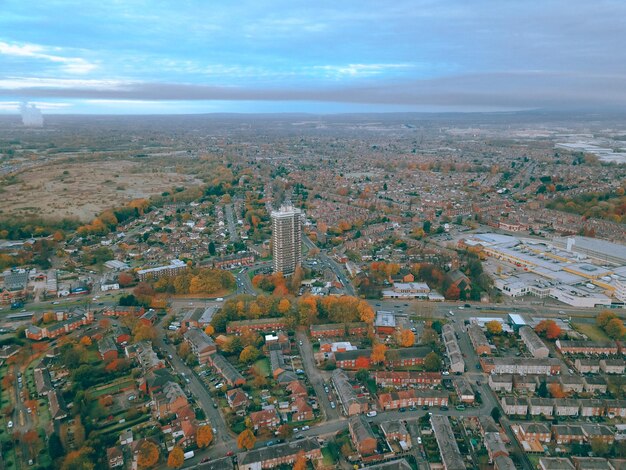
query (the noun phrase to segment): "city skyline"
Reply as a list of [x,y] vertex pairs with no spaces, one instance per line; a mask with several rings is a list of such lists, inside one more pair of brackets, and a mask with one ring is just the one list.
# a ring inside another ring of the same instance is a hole
[[5,2],[0,25],[0,113],[17,113],[21,102],[32,102],[45,113],[158,114],[230,112],[307,112],[316,113],[422,111],[505,111],[532,109],[617,108],[626,102],[623,48],[620,39],[626,8],[621,2],[565,2],[509,4],[446,2],[445,6],[434,1],[398,1],[391,7],[374,2],[342,2],[340,7],[323,1],[314,9],[291,3],[211,5],[193,2],[183,7],[144,2],[114,3],[105,7],[88,1],[78,10],[72,2],[52,1],[34,8],[20,2]]

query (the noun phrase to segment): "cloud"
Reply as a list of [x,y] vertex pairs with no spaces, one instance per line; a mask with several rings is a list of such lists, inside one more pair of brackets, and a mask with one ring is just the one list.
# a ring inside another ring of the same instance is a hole
[[[30,98],[159,101],[258,101],[292,102],[296,101],[373,104],[372,105],[493,107],[525,109],[532,108],[565,108],[606,106],[613,107],[626,105],[626,75],[603,74],[585,74],[570,72],[557,73],[537,71],[521,72],[472,74],[433,79],[362,82],[355,84],[313,85],[306,87],[278,87],[214,86],[210,85],[145,82],[110,82],[115,85],[107,88],[104,81],[77,81],[81,86],[70,86],[72,82],[62,82],[62,87],[48,86],[29,87],[27,82],[14,88],[8,88],[0,79],[0,95]],[[14,85],[20,84],[21,80],[13,80]]]
[[89,62],[82,58],[76,57],[66,57],[59,55],[55,55],[48,52],[49,48],[40,45],[27,43],[19,44],[3,42],[0,41],[0,54],[7,56],[28,58],[47,61],[59,64],[62,71],[71,74],[85,74],[91,72],[97,68],[97,65]]
[[324,72],[329,76],[341,78],[346,76],[351,77],[367,77],[381,74],[396,69],[404,69],[412,67],[412,64],[404,63],[391,63],[387,64],[383,63],[377,64],[367,64],[355,63],[357,64],[313,66],[311,69]]
[[52,78],[20,77],[9,77],[4,79],[0,78],[0,90],[40,89],[65,90],[113,90],[125,87],[131,87],[134,82],[127,81],[100,79],[74,79]]

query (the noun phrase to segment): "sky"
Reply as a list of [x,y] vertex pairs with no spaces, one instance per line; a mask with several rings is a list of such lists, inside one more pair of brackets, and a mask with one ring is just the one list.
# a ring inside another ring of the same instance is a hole
[[296,112],[323,113],[415,111],[503,111],[533,109],[620,109],[626,105],[626,1],[530,0],[392,0],[275,1],[271,0],[109,0],[105,1],[21,0],[0,0],[0,113],[16,113],[22,101],[34,104],[45,114],[130,114]]

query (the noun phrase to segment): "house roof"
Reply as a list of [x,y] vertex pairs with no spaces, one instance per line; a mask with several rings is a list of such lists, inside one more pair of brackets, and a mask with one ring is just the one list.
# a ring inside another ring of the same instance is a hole
[[240,454],[239,461],[240,465],[250,465],[259,462],[264,462],[269,460],[278,459],[289,457],[295,457],[301,451],[307,453],[316,450],[320,450],[320,446],[316,439],[310,438],[297,440],[269,447],[264,447],[256,449]]
[[358,443],[365,441],[367,439],[376,439],[374,434],[370,425],[362,414],[354,415],[349,418],[349,426],[351,429],[354,436],[354,440]]

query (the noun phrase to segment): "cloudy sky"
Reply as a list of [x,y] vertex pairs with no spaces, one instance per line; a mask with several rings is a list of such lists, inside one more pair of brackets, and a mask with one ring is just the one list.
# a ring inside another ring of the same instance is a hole
[[620,108],[626,105],[626,1],[474,0],[376,0],[290,1],[256,0],[116,0],[46,1],[0,0],[0,113],[14,113],[22,100],[34,103],[46,113],[178,113],[229,112],[475,111],[529,109]]

